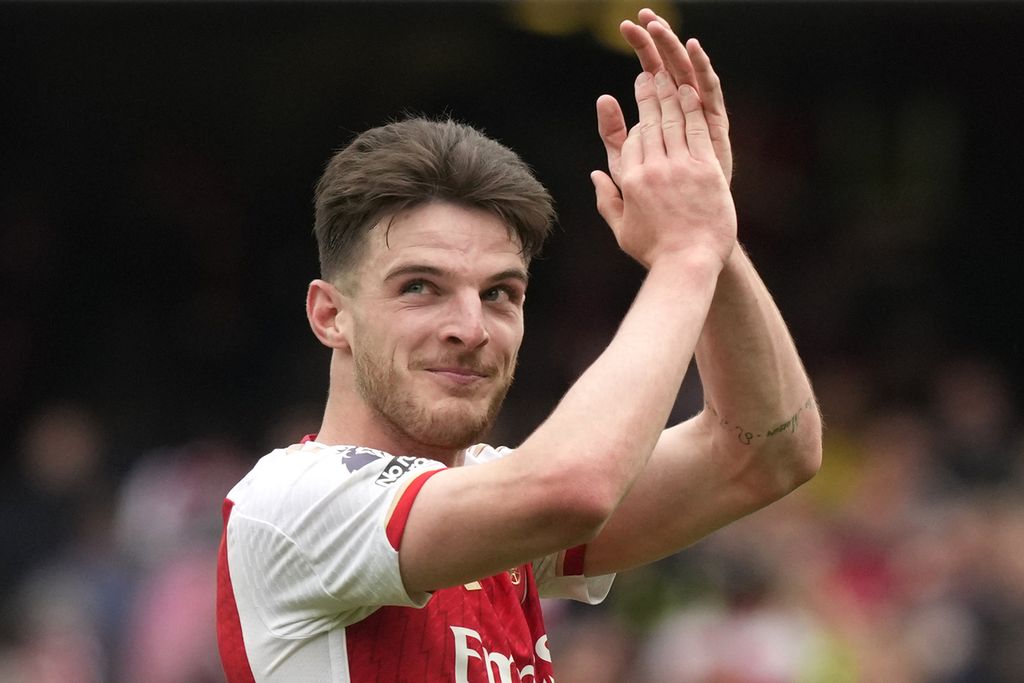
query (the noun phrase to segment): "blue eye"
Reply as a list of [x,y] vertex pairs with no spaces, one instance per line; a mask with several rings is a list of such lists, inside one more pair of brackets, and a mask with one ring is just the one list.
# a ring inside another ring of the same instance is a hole
[[495,287],[487,290],[482,294],[481,298],[486,301],[496,301],[500,300],[502,294],[508,295],[507,289],[500,287]]
[[481,295],[482,300],[490,302],[505,302],[517,304],[522,300],[522,293],[517,288],[509,286],[501,285],[485,290]]
[[418,294],[426,292],[426,283],[421,280],[415,280],[408,283],[403,286],[401,292],[404,293]]

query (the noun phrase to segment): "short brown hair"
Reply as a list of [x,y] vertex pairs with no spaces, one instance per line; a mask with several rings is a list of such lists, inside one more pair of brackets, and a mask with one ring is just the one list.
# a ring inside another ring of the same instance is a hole
[[358,261],[364,236],[383,218],[436,199],[487,210],[502,219],[519,240],[526,262],[538,253],[552,225],[554,213],[551,197],[516,153],[472,127],[452,120],[432,120],[418,117],[401,120],[363,132],[331,158],[316,188],[314,230],[318,243],[322,278],[335,280]]

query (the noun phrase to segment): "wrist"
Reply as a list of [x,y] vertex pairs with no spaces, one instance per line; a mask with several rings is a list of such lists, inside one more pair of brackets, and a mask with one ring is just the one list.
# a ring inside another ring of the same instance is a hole
[[681,249],[663,252],[652,258],[648,269],[652,272],[656,269],[671,269],[675,271],[683,271],[698,274],[702,273],[711,276],[716,276],[724,269],[738,249],[723,254],[721,250],[705,246],[691,246]]

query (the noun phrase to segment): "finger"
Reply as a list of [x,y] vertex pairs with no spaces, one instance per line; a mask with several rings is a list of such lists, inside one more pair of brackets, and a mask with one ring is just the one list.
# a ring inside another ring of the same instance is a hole
[[603,95],[597,99],[597,111],[598,131],[605,148],[608,160],[608,166],[611,178],[618,181],[621,159],[621,151],[628,133],[621,107],[615,98],[609,95]]
[[685,47],[695,75],[695,85],[702,101],[706,112],[713,116],[721,116],[727,123],[727,119],[720,79],[712,67],[710,59],[697,40],[691,37]]
[[646,29],[630,21],[626,20],[620,24],[620,32],[635,52],[640,62],[642,70],[651,73],[655,73],[663,68],[661,57],[651,37]]
[[732,156],[729,135],[729,121],[724,102],[724,97],[720,80],[713,68],[710,59],[696,39],[691,39],[687,42],[686,47],[695,71],[699,96],[704,105],[705,115],[709,128],[711,140],[720,163],[727,178],[731,180],[732,172]]
[[600,171],[593,171],[590,176],[595,189],[596,206],[599,213],[614,231],[617,228],[623,212],[623,200],[616,185],[608,175]]
[[691,156],[697,159],[708,161],[716,161],[715,152],[710,140],[708,125],[705,118],[702,104],[695,90],[690,85],[683,85],[678,89],[685,122],[685,139]]
[[657,73],[655,77],[656,88],[661,107],[661,124],[665,150],[669,156],[685,152],[687,146],[685,138],[685,126],[682,108],[678,91],[671,77],[664,70]]
[[674,79],[677,85],[689,84],[697,88],[698,84],[691,58],[686,48],[681,40],[663,20],[657,18],[646,25],[648,33],[667,69]]
[[671,28],[670,23],[668,21],[661,17],[650,8],[644,8],[638,11],[638,21],[640,25],[646,28],[653,20],[661,23],[668,28]]
[[643,71],[636,79],[635,88],[636,99],[639,112],[639,128],[641,136],[643,160],[654,159],[665,154],[661,125],[661,108],[652,74]]
[[629,129],[626,139],[622,145],[620,158],[619,169],[620,177],[625,174],[628,170],[643,163],[644,156],[641,139],[640,128],[639,124]]

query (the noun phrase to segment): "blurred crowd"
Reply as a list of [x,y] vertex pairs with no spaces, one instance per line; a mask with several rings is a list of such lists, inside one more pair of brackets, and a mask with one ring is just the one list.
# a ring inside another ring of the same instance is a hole
[[793,495],[713,535],[677,557],[620,577],[607,607],[596,615],[560,606],[551,619],[561,683],[638,680],[648,683],[843,681],[940,683],[1024,680],[1024,425],[996,368],[973,359],[961,359],[936,369],[927,405],[877,405],[868,401],[870,386],[849,367],[833,367],[816,378],[827,425],[823,468],[817,478]]
[[[545,604],[560,683],[731,683],[838,682],[948,683],[1024,681],[1024,423],[998,368],[978,358],[962,358],[935,368],[925,401],[893,405],[874,397],[870,376],[850,362],[832,364],[813,372],[827,424],[823,470],[811,483],[776,504],[718,532],[675,557],[619,576],[609,599],[597,608],[558,601]],[[29,422],[16,446],[17,474],[2,485],[0,533],[5,551],[0,560],[0,681],[7,683],[204,683],[222,680],[214,636],[214,572],[222,496],[258,456],[230,442],[211,440],[158,448],[137,458],[123,478],[111,472],[106,427],[84,406],[68,403],[43,408]],[[300,409],[284,413],[273,437],[315,429],[318,414]]]

